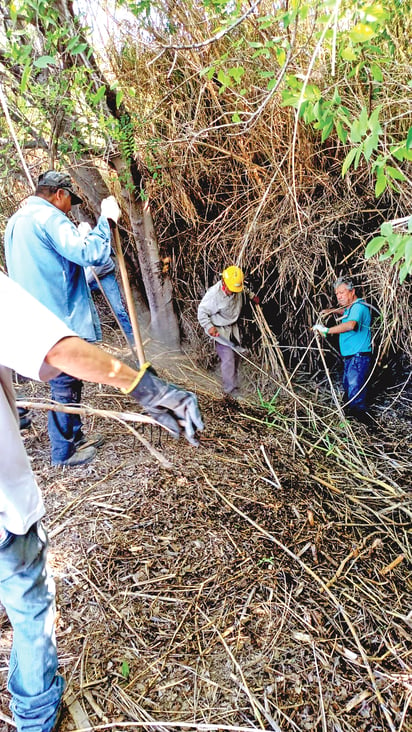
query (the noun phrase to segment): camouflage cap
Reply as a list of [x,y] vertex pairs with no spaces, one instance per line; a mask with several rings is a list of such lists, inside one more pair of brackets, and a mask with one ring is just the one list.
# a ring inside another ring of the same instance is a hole
[[56,187],[66,190],[70,193],[72,205],[82,203],[82,199],[75,193],[72,179],[68,173],[62,173],[54,170],[50,170],[43,173],[39,176],[37,186]]

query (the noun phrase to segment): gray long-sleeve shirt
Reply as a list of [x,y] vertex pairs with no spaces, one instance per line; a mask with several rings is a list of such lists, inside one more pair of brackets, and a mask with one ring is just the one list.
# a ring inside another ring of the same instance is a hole
[[221,280],[207,290],[198,307],[198,321],[210,338],[209,329],[214,326],[218,329],[220,335],[229,340],[233,336],[240,344],[240,335],[237,323],[243,306],[243,293],[233,293],[227,294],[223,291]]

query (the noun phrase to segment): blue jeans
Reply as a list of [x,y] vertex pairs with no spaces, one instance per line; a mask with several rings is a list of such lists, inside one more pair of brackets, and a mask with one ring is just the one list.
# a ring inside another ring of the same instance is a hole
[[3,529],[0,547],[0,600],[4,606],[13,629],[13,639],[8,678],[8,688],[12,698],[10,706],[19,732],[50,732],[55,722],[64,687],[64,679],[56,673],[58,664],[54,629],[55,607],[55,586],[46,562],[47,548],[47,536],[39,521],[24,535],[15,535]]
[[356,413],[362,413],[366,411],[367,407],[367,390],[365,384],[369,374],[371,359],[371,354],[361,354],[357,354],[344,358],[344,362],[343,385],[345,394],[344,399],[345,403],[350,402],[345,409],[349,412]]
[[[82,422],[80,416],[75,414],[68,414],[60,412],[49,412],[48,419],[48,429],[51,446],[51,461],[53,465],[61,464],[75,452],[76,444],[83,438],[82,427]],[[49,382],[51,386],[51,398],[55,401],[67,405],[79,405],[81,401],[81,395],[83,382],[62,372],[61,374]]]
[[[134,339],[133,332],[129,317],[123,303],[118,284],[114,272],[110,272],[104,276],[99,280],[103,290],[110,304],[112,309],[118,320],[129,342],[133,345],[134,343]],[[90,283],[90,289],[93,291],[100,291],[97,283],[95,280]]]

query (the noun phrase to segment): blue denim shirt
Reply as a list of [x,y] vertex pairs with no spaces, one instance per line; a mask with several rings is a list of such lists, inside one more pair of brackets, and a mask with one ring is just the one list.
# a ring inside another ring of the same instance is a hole
[[110,227],[107,219],[101,215],[96,226],[86,237],[82,236],[67,216],[51,203],[38,196],[30,196],[25,205],[10,218],[5,231],[5,254],[9,276],[60,318],[67,326],[81,337],[89,341],[96,341],[96,333],[89,301],[90,296],[84,273],[84,266],[103,265],[110,257],[111,245]]

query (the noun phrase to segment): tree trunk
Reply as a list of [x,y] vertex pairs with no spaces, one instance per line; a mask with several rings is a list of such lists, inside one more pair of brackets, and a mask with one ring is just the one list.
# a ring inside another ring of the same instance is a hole
[[[137,251],[140,268],[150,312],[152,337],[175,348],[179,346],[180,340],[178,321],[173,308],[173,296],[170,278],[162,275],[162,263],[160,258],[157,239],[151,214],[149,202],[137,201],[135,194],[130,192],[126,187],[122,187],[122,194],[125,204],[125,209],[128,213]],[[115,166],[120,180],[124,179],[124,159],[117,157],[111,160]]]

